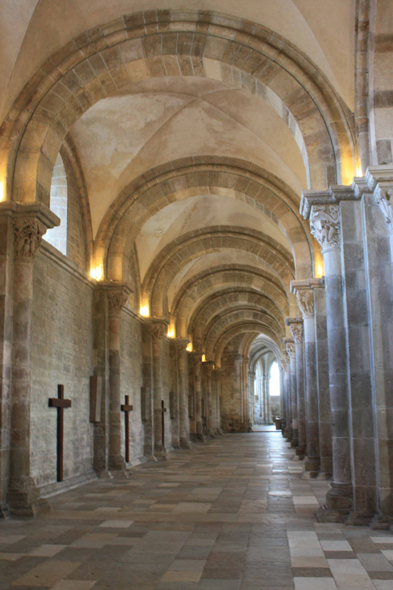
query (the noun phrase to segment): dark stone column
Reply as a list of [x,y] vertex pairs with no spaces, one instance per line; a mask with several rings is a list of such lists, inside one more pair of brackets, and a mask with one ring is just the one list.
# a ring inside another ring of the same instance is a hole
[[59,224],[58,217],[40,203],[28,206],[7,203],[12,212],[13,222],[14,266],[12,364],[11,414],[9,486],[7,499],[11,514],[22,517],[36,516],[50,509],[48,502],[42,499],[31,475],[30,464],[30,418],[31,372],[31,336],[34,258],[47,229]]
[[213,437],[215,436],[214,421],[213,397],[212,386],[212,373],[214,365],[212,361],[204,362],[205,369],[206,381],[206,403],[207,407],[206,410],[207,428],[207,432],[208,436]]
[[151,327],[147,320],[144,320],[142,327],[142,348],[143,370],[143,390],[141,391],[142,401],[142,418],[144,429],[144,455],[147,459],[156,460],[154,453],[155,452],[154,425],[154,393],[153,370],[153,361],[152,342]]
[[221,382],[222,368],[215,368],[212,375],[213,389],[213,394],[214,420],[214,430],[215,434],[222,435],[221,424],[221,407],[220,403],[221,391]]
[[303,323],[301,318],[287,318],[286,322],[289,326],[291,334],[295,344],[296,368],[296,388],[297,406],[298,428],[298,445],[296,448],[296,455],[300,458],[304,458],[306,451],[306,427],[305,408],[304,373],[304,362],[303,339]]
[[306,281],[291,281],[291,290],[296,293],[297,300],[303,318],[304,336],[304,373],[306,422],[306,449],[305,474],[314,477],[318,475],[320,465],[319,448],[318,402],[317,389],[316,360],[315,330],[314,309],[314,296],[311,288]]
[[332,456],[332,418],[330,404],[328,355],[327,333],[326,310],[325,285],[324,279],[314,279],[311,285],[314,293],[316,358],[317,368],[318,415],[319,417],[319,437],[320,459],[320,471],[317,479],[330,479],[333,473]]
[[176,348],[178,393],[179,397],[179,416],[180,438],[180,444],[181,448],[188,449],[190,448],[190,435],[189,412],[189,403],[188,398],[189,394],[188,379],[188,362],[186,349],[189,342],[189,340],[185,338],[178,338],[174,341]]
[[285,428],[282,433],[284,438],[291,441],[292,433],[292,406],[291,402],[290,379],[290,361],[289,356],[287,352],[282,353],[281,361],[283,376],[283,392],[285,403]]
[[289,384],[292,413],[292,419],[291,438],[289,441],[292,447],[296,448],[299,444],[298,425],[298,415],[296,383],[296,366],[295,345],[292,339],[286,337],[284,340],[289,358]]
[[110,471],[124,470],[127,465],[124,456],[122,441],[122,425],[120,378],[120,344],[121,312],[129,297],[131,290],[126,284],[116,283],[104,283],[107,294],[108,316],[108,324],[109,331],[108,335],[109,355],[109,458],[108,463]]
[[[162,339],[166,336],[167,328],[169,322],[165,319],[150,319],[150,325],[152,344],[152,356],[153,378],[153,395],[154,417],[154,433],[155,457],[166,458],[166,449],[162,444],[162,423],[161,402],[163,398],[163,390],[161,364],[162,360]],[[169,420],[169,409],[167,409],[165,420]]]
[[333,478],[331,486],[326,498],[326,505],[318,511],[317,516],[320,521],[342,521],[346,519],[353,505],[353,497],[351,477],[351,452],[349,422],[349,414],[350,406],[347,370],[347,357],[342,275],[340,225],[340,213],[338,204],[316,204],[306,209],[303,202],[303,215],[310,216],[311,232],[321,244],[324,261],[328,347],[330,404],[332,415],[332,434]]

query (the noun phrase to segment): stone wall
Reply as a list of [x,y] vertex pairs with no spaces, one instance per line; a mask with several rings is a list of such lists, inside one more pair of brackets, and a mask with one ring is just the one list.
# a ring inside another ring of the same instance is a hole
[[[124,309],[121,316],[121,342],[120,346],[121,372],[120,384],[121,390],[121,403],[124,404],[124,396],[128,394],[130,404],[133,405],[133,411],[129,414],[130,424],[130,463],[137,462],[143,455],[144,436],[141,418],[141,398],[142,376],[142,327],[140,321],[129,312]],[[124,453],[125,442],[124,431],[124,416],[122,422],[122,448]]]
[[66,157],[64,157],[64,165],[67,176],[68,189],[67,200],[67,256],[82,268],[85,269],[86,265],[86,253],[84,231],[82,217],[81,205],[78,185],[75,178],[70,165]]
[[56,482],[56,409],[48,407],[48,398],[57,397],[57,387],[59,383],[65,385],[65,397],[72,400],[72,407],[65,410],[64,429],[64,480],[87,474],[92,471],[93,440],[92,426],[89,421],[89,379],[93,372],[92,286],[77,266],[58,253],[53,247],[45,244],[37,255],[34,270],[34,282],[32,320],[32,381],[31,404],[31,461],[32,475],[39,487]]
[[162,399],[164,400],[167,410],[165,416],[165,442],[167,450],[170,450],[172,446],[171,442],[172,440],[172,426],[170,416],[170,401],[171,375],[171,365],[170,342],[167,338],[163,338],[161,348],[161,364],[162,386]]

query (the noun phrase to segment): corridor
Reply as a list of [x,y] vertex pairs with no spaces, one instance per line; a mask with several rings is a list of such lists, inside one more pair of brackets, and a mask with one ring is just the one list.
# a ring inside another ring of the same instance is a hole
[[46,516],[29,520],[7,520],[0,523],[0,588],[18,590],[37,587],[43,590],[133,589],[138,590],[255,590],[266,587],[278,590],[345,590],[391,590],[393,586],[393,535],[389,532],[335,524],[317,524],[313,515],[319,503],[323,503],[328,486],[327,482],[301,479],[302,462],[292,460],[293,453],[278,431],[243,434],[227,434],[186,451],[175,451],[169,455],[168,461],[144,464],[131,470],[129,479],[101,479],[52,498],[53,511]]

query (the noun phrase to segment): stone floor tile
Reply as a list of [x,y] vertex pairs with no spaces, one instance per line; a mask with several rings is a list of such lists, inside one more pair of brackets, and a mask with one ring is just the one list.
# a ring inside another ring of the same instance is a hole
[[15,581],[14,585],[41,586],[51,586],[67,576],[81,564],[77,562],[70,562],[54,560],[49,560],[42,563],[20,578]]
[[51,557],[62,551],[63,549],[67,547],[66,545],[62,545],[58,544],[58,545],[45,544],[41,546],[34,549],[30,552],[30,555],[34,556],[45,557]]
[[334,578],[316,578],[308,577],[304,578],[300,577],[294,577],[294,586],[295,590],[337,590],[337,587],[333,579]]
[[109,528],[127,528],[133,524],[133,520],[107,520],[99,525],[100,527]]

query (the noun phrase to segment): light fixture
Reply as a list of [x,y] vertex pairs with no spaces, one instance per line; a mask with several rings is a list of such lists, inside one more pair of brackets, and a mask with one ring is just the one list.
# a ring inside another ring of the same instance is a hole
[[324,270],[323,263],[318,263],[316,266],[316,278],[322,278],[324,275]]
[[149,309],[148,305],[147,305],[140,307],[140,315],[144,317],[149,317]]
[[173,328],[170,328],[167,333],[167,337],[172,339],[175,338],[175,332]]
[[192,342],[189,342],[189,343],[186,348],[186,351],[191,352],[193,351]]
[[90,274],[91,277],[97,281],[98,281],[102,280],[103,276],[103,267],[101,266],[97,266],[99,267],[91,267]]

